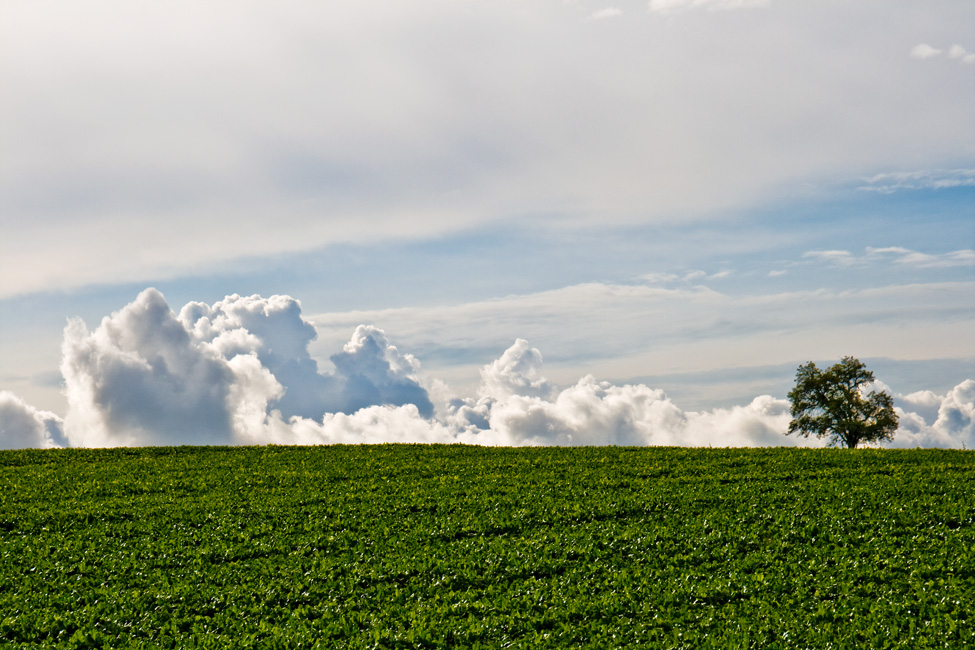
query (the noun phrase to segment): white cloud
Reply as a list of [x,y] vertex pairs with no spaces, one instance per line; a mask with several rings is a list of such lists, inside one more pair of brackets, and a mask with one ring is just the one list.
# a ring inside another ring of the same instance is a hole
[[742,446],[767,444],[788,445],[796,443],[781,436],[789,421],[787,403],[768,397],[759,397],[747,406],[703,412],[685,412],[667,398],[663,392],[643,385],[614,385],[587,375],[563,390],[546,389],[547,396],[539,394],[538,385],[551,386],[540,374],[540,352],[520,339],[502,355],[503,362],[486,366],[480,399],[455,400],[450,406],[447,420],[456,430],[466,432],[465,441],[507,445],[635,445]]
[[863,255],[855,255],[847,251],[832,250],[826,251],[810,251],[803,254],[803,259],[819,261],[841,267],[850,267],[883,262],[918,268],[946,268],[975,266],[975,250],[969,249],[957,250],[939,254],[927,254],[901,247],[867,247]]
[[[382,330],[362,324],[334,359],[335,374],[321,376],[337,388],[346,410],[324,411],[314,417],[283,413],[284,396],[315,367],[306,350],[313,334],[296,300],[287,296],[230,296],[212,306],[190,302],[177,317],[159,292],[149,289],[90,333],[81,321],[72,321],[65,331],[63,372],[70,406],[63,428],[55,415],[35,410],[8,392],[0,393],[0,444],[7,447],[48,447],[66,443],[83,446],[201,444],[302,444],[428,442],[503,445],[672,445],[703,446],[822,445],[822,441],[784,437],[790,417],[788,401],[764,394],[744,405],[699,411],[683,410],[662,391],[640,383],[616,384],[587,375],[562,388],[542,374],[542,353],[520,338],[494,361],[483,366],[476,396],[454,398],[443,382],[433,382],[440,403],[436,411],[420,382],[418,361],[391,345]],[[943,396],[924,390],[895,398],[902,425],[894,441],[897,446],[975,446],[975,380],[966,380]],[[321,408],[339,398],[321,395]],[[289,375],[289,367],[311,363],[308,367]]]
[[540,375],[542,360],[541,353],[535,348],[530,347],[525,339],[517,339],[513,345],[505,351],[501,357],[484,367],[481,372],[482,384],[481,392],[485,396],[496,398],[503,398],[515,395],[528,397],[549,398],[555,393],[556,387]]
[[908,448],[917,447],[926,447],[975,448],[975,380],[970,379],[960,383],[945,395],[940,396],[928,391],[923,391],[904,396],[895,396],[895,405],[900,421],[900,427],[891,446]]
[[400,406],[376,405],[364,408],[350,414],[336,413],[326,413],[320,421],[296,417],[284,421],[273,412],[268,418],[260,438],[254,438],[252,442],[258,444],[368,444],[391,443],[444,443],[469,442],[438,421],[424,418],[413,404]]
[[924,421],[930,422],[934,422],[945,396],[940,396],[929,390],[923,390],[905,395],[896,396],[895,405],[900,408],[902,413],[913,413],[918,416]]
[[597,11],[590,15],[590,19],[594,20],[598,20],[615,17],[622,15],[622,11],[616,7],[607,7]]
[[371,326],[359,325],[341,353],[332,356],[331,360],[337,369],[337,373],[345,382],[343,410],[351,412],[370,405],[414,405],[424,417],[432,416],[433,408],[426,391],[418,382],[419,363],[411,354],[401,354],[397,348],[389,343],[383,331]]
[[[347,412],[325,411],[314,417],[280,411],[288,391],[318,372],[306,354],[313,333],[300,315],[300,303],[289,297],[230,296],[212,305],[188,303],[177,317],[159,292],[149,289],[90,333],[79,320],[71,322],[65,332],[63,371],[70,405],[65,427],[73,446],[270,443],[305,444],[375,442],[458,442],[515,445],[538,444],[709,444],[716,445],[793,444],[769,435],[782,427],[782,402],[762,397],[745,407],[699,413],[683,411],[658,390],[642,385],[616,385],[587,376],[562,390],[541,374],[541,353],[521,338],[481,371],[482,383],[477,397],[454,399],[440,407],[441,419],[432,417],[430,400],[417,381],[418,361],[390,345],[384,334],[374,327],[360,326],[341,352],[332,356],[337,373],[327,376],[344,400]],[[336,397],[321,395],[322,405]]]
[[877,260],[890,260],[899,265],[910,266],[921,268],[943,268],[975,266],[975,250],[968,249],[953,251],[941,254],[927,254],[900,247],[891,247],[877,248],[867,247],[866,252],[866,259],[870,261]]
[[[975,63],[975,53],[968,52],[966,48],[958,44],[954,44],[948,49],[947,54],[948,58],[959,61],[964,64],[971,64]],[[911,56],[922,60],[937,57],[944,53],[944,50],[933,47],[927,44],[920,44],[911,49]]]
[[652,285],[665,285],[680,282],[688,284],[693,284],[705,279],[710,280],[718,280],[728,278],[734,274],[734,270],[726,269],[711,273],[698,269],[685,272],[681,275],[674,273],[663,273],[663,272],[643,274],[635,278],[635,280]]
[[141,444],[225,444],[263,439],[270,418],[320,418],[326,414],[351,413],[372,405],[409,405],[421,415],[430,416],[434,407],[416,379],[417,361],[390,345],[382,331],[365,325],[356,329],[350,342],[331,358],[336,367],[335,374],[321,374],[307,350],[316,330],[302,318],[299,302],[287,296],[231,296],[210,306],[203,303],[188,303],[177,317],[159,292],[149,288],[123,309],[107,318],[91,333],[80,319],[72,321],[65,330],[62,366],[69,406],[64,427],[73,445],[94,446]]
[[[933,46],[923,43],[912,48],[910,55],[914,58],[921,60],[938,57],[946,52],[942,49],[933,47]],[[975,53],[969,52],[963,45],[955,44],[948,49],[947,54],[948,58],[959,61],[964,64],[971,64],[975,63]]]
[[273,399],[272,407],[282,412],[284,417],[298,416],[315,418],[332,411],[351,412],[372,404],[415,404],[425,416],[432,414],[432,405],[415,378],[419,364],[413,356],[401,354],[380,329],[359,325],[341,351],[331,356],[330,361],[337,368],[334,375],[320,373],[317,363],[308,353],[308,347],[317,335],[314,327],[302,317],[300,302],[288,296],[244,297],[232,295],[210,307],[203,303],[190,303],[181,310],[179,320],[196,341],[205,342],[227,360],[245,354],[254,354],[260,362],[282,385],[282,394]]
[[678,275],[673,273],[665,273],[659,272],[657,273],[652,273],[644,274],[638,277],[637,280],[653,285],[674,283],[682,278]]
[[[682,410],[662,392],[640,384],[619,386],[587,376],[568,388],[556,392],[548,399],[534,395],[531,389],[518,394],[507,387],[532,385],[521,369],[529,368],[531,381],[538,381],[540,374],[538,351],[520,340],[502,355],[509,360],[503,372],[513,376],[496,395],[485,389],[480,399],[457,400],[451,405],[448,420],[456,429],[473,433],[464,439],[487,444],[522,445],[584,445],[773,446],[789,445],[822,446],[823,440],[783,437],[791,418],[788,401],[767,395],[756,397],[748,405],[696,412]],[[928,391],[897,397],[898,410],[904,424],[895,436],[895,446],[923,446],[956,447],[975,445],[975,380],[966,380],[942,397]],[[520,366],[510,361],[527,356],[531,360]],[[937,419],[929,425],[925,421],[936,407]],[[889,390],[887,386],[877,385],[880,390]]]
[[[87,0],[57,8],[43,1],[3,7],[0,115],[0,205],[0,296],[115,282],[157,282],[190,274],[239,269],[250,259],[310,250],[336,243],[418,238],[552,215],[561,226],[673,222],[712,219],[793,196],[799,186],[822,187],[823,179],[864,175],[887,164],[919,169],[974,157],[975,127],[963,107],[973,105],[972,85],[900,64],[890,53],[904,49],[902,38],[921,22],[939,25],[946,43],[965,41],[954,33],[975,19],[969,3],[917,3],[892,10],[881,0],[846,3],[774,3],[767,11],[727,12],[722,20],[708,20],[707,11],[687,11],[676,30],[666,20],[608,21],[598,30],[567,3],[378,3],[373,0],[295,1],[279,12],[252,0],[168,6],[107,0]],[[650,4],[655,11],[744,7],[757,3],[693,0]],[[857,37],[836,39],[837,24]]]
[[964,64],[975,64],[975,53],[969,52],[963,47],[959,45],[953,45],[949,51],[948,56],[953,59],[957,59]]
[[903,190],[943,189],[958,187],[970,187],[975,186],[975,169],[958,169],[948,170],[937,169],[933,170],[920,170],[905,172],[897,172],[877,174],[864,179],[867,184],[859,187],[859,190],[888,194]]
[[[234,294],[210,306],[203,303],[189,303],[180,310],[179,321],[190,334],[194,342],[204,342],[221,357],[229,360],[239,355],[251,354],[282,384],[281,395],[274,399],[274,405],[287,416],[295,415],[316,416],[329,409],[322,407],[322,402],[339,390],[338,382],[319,374],[317,364],[307,353],[308,344],[316,337],[315,329],[301,318],[301,307],[299,302],[287,296],[273,296],[266,299],[259,296],[244,297]],[[329,405],[334,409],[340,407],[337,402]]]
[[943,50],[935,48],[925,43],[921,43],[913,47],[910,52],[911,57],[923,60],[941,55]]
[[803,254],[803,259],[811,259],[825,262],[840,266],[849,266],[855,263],[855,257],[849,251],[841,250],[821,250],[817,251],[809,251]]
[[709,10],[722,10],[763,7],[769,4],[769,0],[649,0],[649,11],[654,13],[669,14],[691,9],[705,8]]
[[[615,386],[588,376],[560,392],[551,400],[536,397],[513,395],[494,401],[487,400],[487,429],[479,435],[493,444],[532,445],[582,445],[605,444],[628,445],[671,444],[675,436],[681,436],[686,426],[686,415],[665,397],[662,392],[640,385]],[[476,411],[483,403],[472,405]]]
[[[485,377],[497,372],[508,376],[506,381],[485,383],[478,398],[455,399],[448,405],[442,419],[426,420],[413,407],[370,407],[351,415],[327,415],[322,423],[294,418],[288,423],[273,419],[269,427],[272,442],[286,443],[462,442],[468,444],[517,446],[536,445],[572,446],[583,445],[769,446],[823,446],[825,441],[784,436],[790,417],[788,401],[763,394],[746,405],[702,411],[683,411],[661,391],[639,384],[616,385],[587,376],[547,397],[538,396],[531,384],[541,381],[538,351],[520,340],[501,356],[507,360],[499,372],[498,363],[485,366]],[[944,396],[922,393],[897,398],[902,427],[895,436],[894,446],[971,447],[975,442],[975,381],[968,380]],[[928,424],[932,408],[938,409],[936,421]],[[510,363],[524,356],[531,357],[526,364]],[[526,387],[520,394],[511,388]]]
[[[778,292],[771,294],[737,295],[699,286],[666,287],[591,283],[495,300],[424,307],[328,313],[310,317],[320,332],[311,352],[324,359],[357,323],[370,322],[397,335],[397,340],[424,360],[424,367],[468,394],[476,392],[480,379],[474,359],[517,338],[544,341],[549,374],[558,384],[574,383],[582,373],[625,380],[636,377],[791,364],[797,360],[840,358],[854,350],[860,358],[925,359],[969,359],[975,356],[969,332],[975,323],[965,305],[975,304],[975,282],[942,282],[895,285],[865,289],[844,288]],[[715,401],[729,396],[715,394]]]
[[41,411],[28,404],[9,391],[0,391],[0,449],[44,448],[61,447],[67,442],[63,434],[63,421],[56,415],[46,411]]
[[[340,353],[331,356],[337,372],[327,377],[337,388],[347,412],[325,411],[314,417],[284,413],[279,408],[296,380],[308,381],[315,366],[307,356],[307,344],[314,334],[300,316],[300,303],[284,295],[270,298],[231,296],[211,306],[190,302],[177,317],[159,292],[149,289],[90,333],[80,321],[73,321],[65,331],[63,371],[70,403],[65,429],[72,444],[86,446],[187,444],[384,442],[467,442],[490,444],[756,444],[780,422],[781,410],[752,406],[725,412],[686,414],[669,401],[662,392],[642,385],[615,386],[587,376],[563,391],[541,375],[541,354],[520,339],[495,361],[483,367],[480,397],[453,401],[441,410],[447,415],[443,421],[432,418],[432,403],[417,381],[418,361],[390,345],[381,330],[361,325]],[[322,394],[321,409],[336,397]]]
[[141,293],[135,301],[110,317],[106,317],[93,333],[79,320],[71,321],[65,331],[61,369],[65,380],[68,411],[65,420],[66,433],[73,445],[102,446],[145,444],[227,444],[233,441],[234,404],[228,400],[236,374],[214,347],[197,344],[157,291],[149,289]]
[[779,446],[789,444],[800,446],[820,446],[821,442],[801,439],[790,439],[787,444],[780,438],[788,428],[790,417],[788,400],[762,395],[754,399],[748,405],[693,413],[688,416],[688,439],[693,445],[702,446],[706,444],[716,446]]

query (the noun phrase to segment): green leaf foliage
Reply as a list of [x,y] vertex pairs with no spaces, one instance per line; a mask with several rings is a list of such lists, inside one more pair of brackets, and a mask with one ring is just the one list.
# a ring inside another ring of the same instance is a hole
[[798,368],[795,387],[789,394],[792,416],[787,435],[794,433],[804,436],[812,434],[819,438],[830,437],[830,446],[844,446],[854,449],[860,442],[874,442],[891,441],[898,426],[898,418],[894,410],[892,397],[888,393],[872,391],[866,395],[862,395],[862,387],[874,381],[874,375],[859,360],[846,356],[842,361],[821,372],[812,361]]
[[614,448],[501,448],[391,445],[346,447],[180,448],[0,451],[0,648],[975,648],[975,455],[964,451]]

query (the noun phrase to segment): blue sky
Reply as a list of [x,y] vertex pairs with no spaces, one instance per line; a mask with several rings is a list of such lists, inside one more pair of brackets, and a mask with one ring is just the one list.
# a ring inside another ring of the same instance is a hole
[[[84,319],[91,349],[110,354],[98,323],[132,303],[157,305],[139,292],[156,287],[176,315],[187,302],[214,305],[229,295],[292,296],[317,335],[306,341],[303,326],[293,330],[321,371],[356,404],[381,407],[350,391],[363,375],[332,360],[361,324],[383,330],[363,337],[379,346],[397,390],[373,381],[370,390],[399,407],[415,382],[436,402],[493,399],[515,413],[514,398],[548,399],[539,408],[558,420],[559,393],[488,395],[488,369],[511,349],[523,360],[497,372],[535,373],[563,391],[588,374],[615,387],[658,389],[684,413],[707,413],[749,404],[757,395],[783,399],[799,363],[855,355],[867,361],[907,410],[941,399],[971,405],[951,392],[975,375],[975,8],[960,2],[733,2],[728,0],[480,2],[425,1],[392,7],[374,2],[167,4],[12,2],[0,9],[0,83],[9,90],[0,109],[0,220],[0,388],[15,395],[21,411],[100,424],[103,438],[64,434],[69,442],[167,441],[135,412],[123,422],[109,418],[113,396],[94,391],[82,406],[79,386],[111,385],[95,366],[65,377],[68,340],[82,347],[83,334],[63,335],[67,318]],[[199,331],[194,344],[223,355],[240,381],[228,383],[221,404],[244,391],[242,363]],[[301,392],[271,368],[267,336],[251,332],[265,343],[251,350],[286,392]],[[114,340],[111,354],[146,355],[129,334]],[[498,420],[515,444],[545,438]],[[268,419],[282,399],[272,387],[262,394]],[[458,411],[442,405],[435,420],[446,427]],[[758,434],[726,440],[766,444]]]

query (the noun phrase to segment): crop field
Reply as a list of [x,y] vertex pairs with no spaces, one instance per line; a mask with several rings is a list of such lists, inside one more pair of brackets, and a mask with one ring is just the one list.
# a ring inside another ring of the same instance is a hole
[[390,445],[353,447],[163,448],[0,452],[0,647],[7,648],[860,648],[975,648],[975,453],[962,451],[615,448],[497,448]]

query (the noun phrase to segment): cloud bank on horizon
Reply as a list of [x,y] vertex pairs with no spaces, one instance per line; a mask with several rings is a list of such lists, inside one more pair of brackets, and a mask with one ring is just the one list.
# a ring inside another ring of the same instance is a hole
[[[316,336],[315,327],[302,316],[300,302],[288,296],[230,296],[212,305],[193,301],[174,313],[160,292],[147,288],[129,305],[105,318],[92,332],[76,318],[64,330],[62,371],[68,403],[66,418],[34,408],[8,391],[0,392],[0,448],[80,446],[86,447],[201,444],[464,443],[486,445],[643,445],[718,446],[819,445],[823,443],[784,437],[790,417],[788,401],[762,394],[745,405],[701,411],[684,411],[659,390],[640,384],[615,385],[586,375],[570,386],[560,387],[543,376],[541,352],[520,338],[498,358],[482,368],[478,394],[457,398],[443,382],[422,378],[418,360],[393,346],[383,331],[368,325],[358,325],[345,347],[331,357],[332,369],[324,372],[309,354],[308,345]],[[975,447],[975,380],[968,379],[943,396],[927,391],[895,396],[901,424],[892,447]]]

